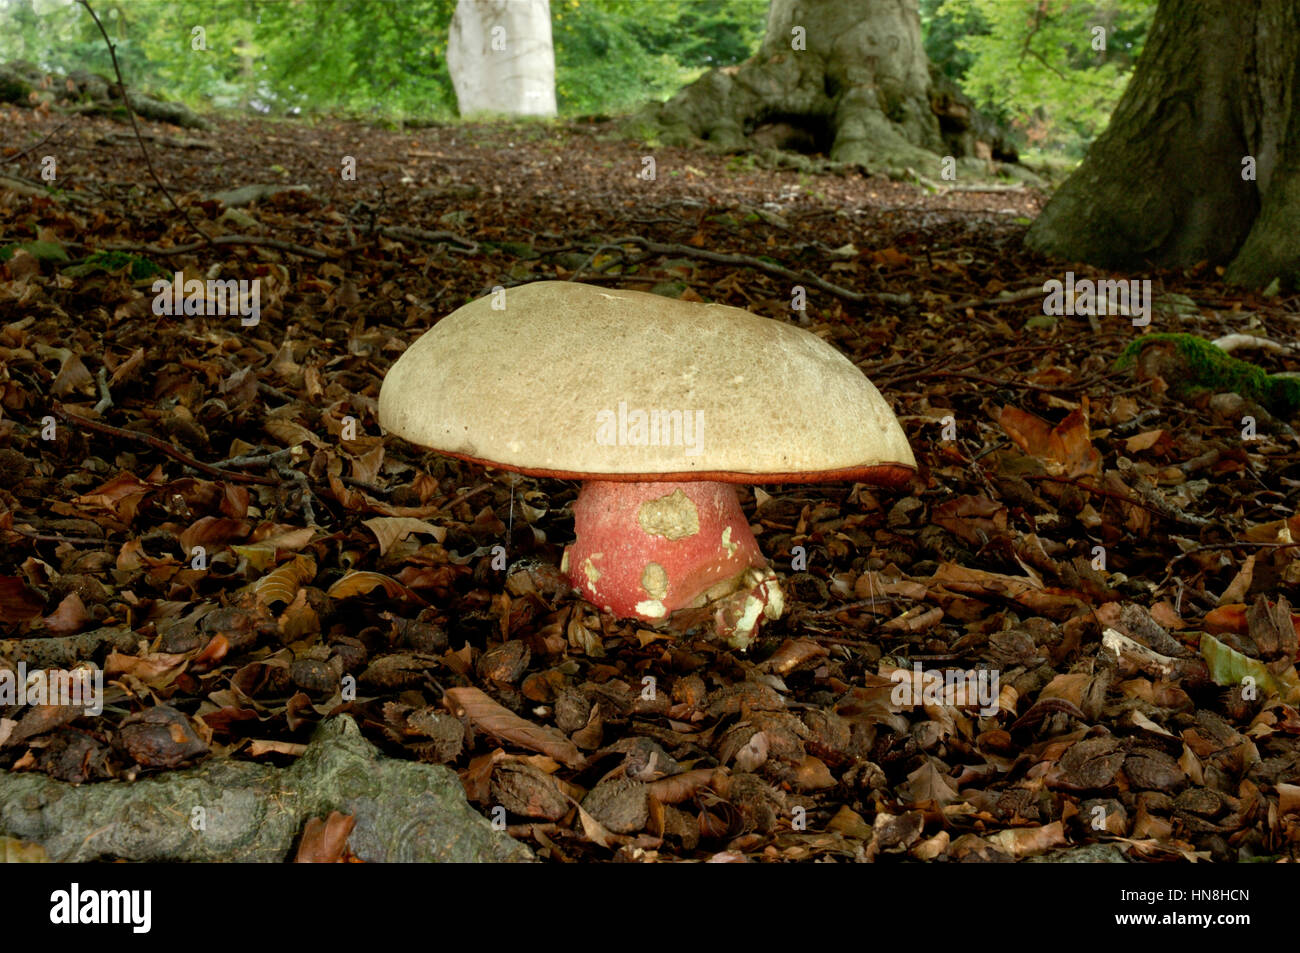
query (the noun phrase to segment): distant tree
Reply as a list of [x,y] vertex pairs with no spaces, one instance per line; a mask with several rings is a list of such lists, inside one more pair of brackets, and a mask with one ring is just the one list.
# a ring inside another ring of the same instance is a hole
[[462,116],[484,113],[518,116],[554,116],[556,112],[555,81],[555,61],[548,0],[459,0],[450,28],[447,51],[447,61]]
[[1226,265],[1227,280],[1260,288],[1274,282],[1300,289],[1300,50],[1300,0],[1161,0],[1143,54],[1105,132],[1096,140],[1078,170],[1060,188],[1028,231],[1027,244],[1045,253],[1110,268],[1185,267],[1204,262]]
[[808,152],[826,152],[833,160],[898,171],[913,167],[929,175],[942,175],[941,156],[969,157],[971,172],[983,171],[990,156],[1014,159],[1014,146],[977,115],[957,89],[932,70],[923,46],[917,0],[771,0],[760,51],[738,66],[712,70],[660,107],[647,109],[646,116],[659,122],[665,142],[706,139],[722,150],[733,151],[772,144]]

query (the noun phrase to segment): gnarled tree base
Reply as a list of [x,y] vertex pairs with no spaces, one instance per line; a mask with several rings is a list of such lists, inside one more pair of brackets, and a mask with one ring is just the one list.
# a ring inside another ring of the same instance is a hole
[[1202,261],[1226,264],[1228,281],[1261,288],[1274,281],[1300,288],[1300,95],[1300,1],[1262,0],[1248,4],[1201,0],[1165,0],[1159,8],[1140,61],[1106,131],[1096,141],[1079,169],[1060,189],[1031,228],[1025,240],[1031,247],[1050,255],[1119,270],[1154,266],[1183,267]]
[[733,152],[773,148],[828,155],[832,161],[862,165],[874,171],[901,173],[910,168],[938,179],[940,158],[949,154],[958,160],[959,176],[989,176],[995,171],[994,158],[1014,162],[1017,156],[1007,137],[976,112],[971,102],[930,68],[923,46],[915,0],[773,0],[762,50],[743,64],[711,71],[666,103],[649,107],[640,117],[658,124],[662,141],[683,146],[705,140],[719,150]]

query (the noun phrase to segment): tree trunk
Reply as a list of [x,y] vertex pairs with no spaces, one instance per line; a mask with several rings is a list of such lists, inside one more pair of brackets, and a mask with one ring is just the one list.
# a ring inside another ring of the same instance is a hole
[[923,47],[916,0],[771,0],[764,43],[756,55],[741,65],[713,70],[651,112],[667,141],[676,145],[703,138],[726,152],[771,146],[827,154],[833,160],[898,172],[910,167],[937,178],[939,155],[954,155],[971,172],[989,174],[988,156],[1016,160],[1014,146],[974,110],[973,103],[931,69]]
[[549,0],[459,0],[450,28],[446,58],[462,117],[486,113],[513,116],[556,116],[554,51],[551,30]]
[[1153,266],[1181,267],[1204,261],[1226,264],[1228,281],[1260,288],[1276,279],[1300,288],[1300,0],[1161,0],[1142,56],[1108,126],[1089,151],[1082,165],[1054,196],[1026,235],[1028,245],[1047,254],[1118,270]]

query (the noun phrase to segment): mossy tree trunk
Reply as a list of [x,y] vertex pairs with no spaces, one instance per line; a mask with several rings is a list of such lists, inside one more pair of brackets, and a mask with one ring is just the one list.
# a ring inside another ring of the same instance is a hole
[[[728,152],[766,146],[793,147],[798,151],[826,153],[833,160],[899,172],[908,167],[936,177],[942,155],[1015,158],[1014,147],[976,112],[970,102],[932,70],[923,47],[917,0],[771,0],[764,42],[756,55],[740,65],[713,70],[651,112],[670,144],[703,139]],[[970,169],[988,173],[988,163],[970,158]],[[988,149],[976,148],[979,138]]]
[[1117,270],[1187,266],[1203,260],[1227,265],[1227,280],[1256,288],[1277,280],[1300,288],[1300,0],[1161,0],[1143,54],[1105,132],[1097,139],[1079,168],[1054,196],[1026,235],[1029,246],[1051,255]]

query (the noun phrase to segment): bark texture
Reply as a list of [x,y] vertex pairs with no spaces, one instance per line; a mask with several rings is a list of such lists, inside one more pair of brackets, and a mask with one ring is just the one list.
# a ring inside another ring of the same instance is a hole
[[554,49],[551,30],[549,0],[459,0],[449,31],[447,61],[461,116],[492,114],[515,116],[556,116]]
[[[1026,243],[1043,253],[1113,269],[1187,266],[1203,260],[1227,265],[1227,280],[1259,288],[1276,279],[1293,287],[1300,285],[1300,62],[1300,0],[1161,0],[1143,54],[1106,130],[1093,145],[1077,172],[1063,185],[1028,232]],[[1254,179],[1244,175],[1253,159]]]
[[741,65],[712,70],[652,112],[667,142],[683,144],[701,138],[726,151],[771,147],[826,153],[832,160],[897,171],[910,167],[932,174],[938,156],[969,157],[970,170],[988,174],[990,158],[1016,159],[1014,147],[952,84],[944,82],[931,68],[924,50],[916,0],[771,0],[764,43],[756,55]]

